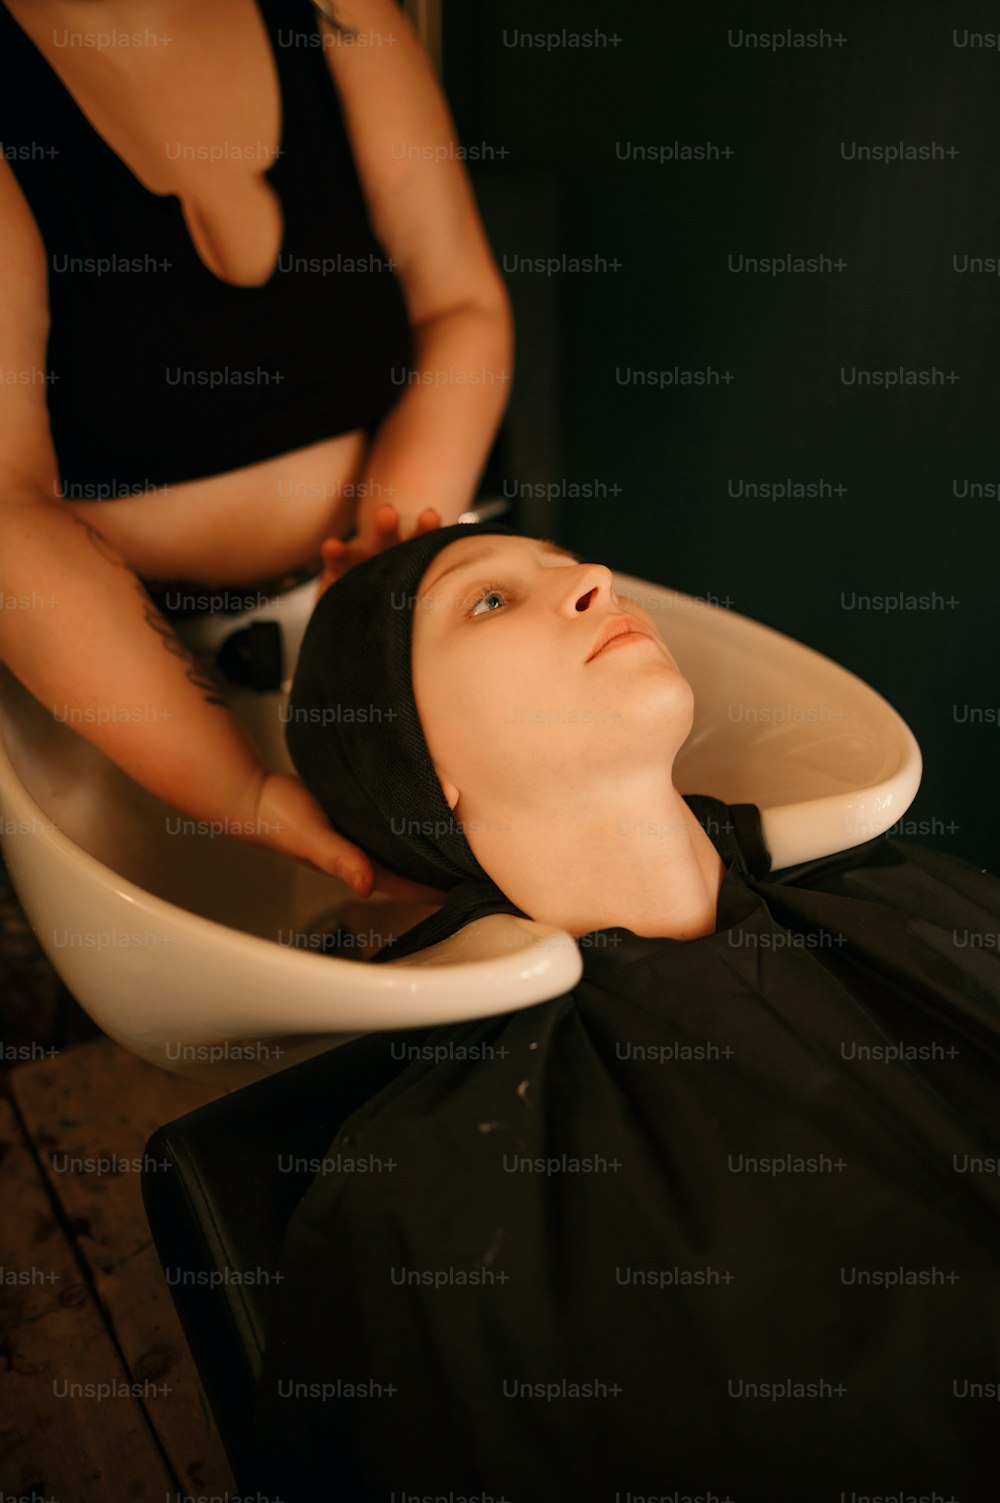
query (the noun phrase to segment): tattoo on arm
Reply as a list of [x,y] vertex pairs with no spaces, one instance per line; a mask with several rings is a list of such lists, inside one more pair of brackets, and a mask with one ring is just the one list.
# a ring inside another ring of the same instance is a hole
[[219,686],[206,670],[200,666],[192,653],[181,641],[155,607],[141,583],[137,581],[140,595],[143,601],[143,615],[146,622],[161,638],[166,650],[186,663],[186,676],[191,683],[203,692],[204,699],[208,703],[228,708],[225,699],[219,694]]
[[[160,637],[166,650],[186,664],[186,676],[193,686],[202,691],[204,702],[228,709],[227,701],[220,694],[219,685],[205,668],[199,664],[194,655],[179,638],[156,608],[141,580],[136,577],[136,585],[142,603],[144,620]],[[105,560],[117,567],[127,570],[131,568],[121,552],[88,523],[75,515],[72,519],[84,529],[90,542]]]
[[87,522],[77,515],[70,513],[71,520],[85,531],[89,540],[96,550],[108,562],[118,567],[127,569],[129,567],[126,560],[120,551]]

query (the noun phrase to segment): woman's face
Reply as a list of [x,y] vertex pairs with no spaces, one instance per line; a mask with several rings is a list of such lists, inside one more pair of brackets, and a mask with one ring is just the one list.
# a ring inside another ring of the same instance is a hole
[[[630,600],[618,601],[607,566],[584,562],[553,544],[522,537],[476,535],[452,542],[435,557],[424,576],[413,608],[413,690],[426,741],[449,802],[454,808],[453,784],[463,799],[463,811],[487,811],[497,800],[509,809],[537,803],[550,789],[571,797],[600,789],[610,774],[620,779],[654,765],[662,776],[692,728],[693,694],[647,611]],[[622,638],[601,649],[602,638],[613,630]]]

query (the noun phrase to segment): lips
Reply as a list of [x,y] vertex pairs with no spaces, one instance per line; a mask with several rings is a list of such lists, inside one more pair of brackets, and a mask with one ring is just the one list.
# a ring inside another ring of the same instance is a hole
[[589,656],[585,661],[589,662],[611,642],[619,637],[632,634],[637,634],[652,640],[654,634],[645,624],[630,616],[620,615],[610,618],[604,623],[595,641]]

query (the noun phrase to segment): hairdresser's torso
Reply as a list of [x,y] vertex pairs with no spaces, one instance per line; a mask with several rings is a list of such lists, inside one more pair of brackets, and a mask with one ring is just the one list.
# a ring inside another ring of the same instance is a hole
[[[192,244],[207,267],[221,280],[248,286],[265,282],[278,257],[282,234],[281,206],[255,160],[207,161],[164,152],[163,142],[245,141],[278,144],[281,126],[281,99],[267,32],[258,8],[244,0],[212,0],[211,5],[82,3],[78,0],[7,0],[7,9],[49,61],[101,136],[152,193],[179,195]],[[160,497],[123,496],[100,508],[100,526],[141,574],[150,577],[214,578],[224,583],[262,579],[292,569],[316,555],[323,537],[350,533],[357,504],[352,492],[369,440],[364,428],[355,428],[240,468],[169,486]],[[8,163],[0,159],[0,214],[28,284],[45,287],[46,250],[31,212]],[[169,47],[57,45],[60,35],[118,29],[133,32],[144,27],[170,35]],[[63,502],[86,520],[96,521],[94,501]]]

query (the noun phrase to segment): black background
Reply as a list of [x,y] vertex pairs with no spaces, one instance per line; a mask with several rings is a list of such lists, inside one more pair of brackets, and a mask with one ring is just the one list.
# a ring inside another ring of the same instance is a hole
[[[501,7],[445,3],[444,84],[463,144],[505,149],[505,157],[469,165],[496,259],[555,254],[617,258],[620,269],[548,277],[504,269],[519,324],[514,400],[494,458],[505,480],[601,484],[604,493],[515,511],[514,517],[609,565],[733,607],[833,657],[883,694],[912,726],[924,756],[923,786],[895,832],[1000,870],[997,581],[1000,499],[955,494],[968,481],[1000,486],[1000,351],[996,316],[1000,276],[955,272],[953,256],[1000,257],[998,194],[1000,50],[954,45],[969,29],[1000,30],[1000,13],[976,6],[799,7],[591,5],[538,0]],[[728,257],[828,256],[841,270],[769,276],[732,273]],[[733,380],[709,387],[620,385],[619,370],[732,371]],[[955,372],[940,385],[887,388],[844,384],[841,369]],[[744,32],[824,31],[835,40],[814,49],[763,50],[729,44]],[[515,34],[568,30],[621,38],[591,51],[509,45]],[[833,494],[752,500],[730,494],[730,484],[789,480],[831,486]],[[630,145],[669,147],[675,142],[732,149],[716,161],[624,160]],[[938,160],[848,161],[854,146],[942,146]],[[887,611],[846,607],[854,595],[939,597],[936,607]]]

